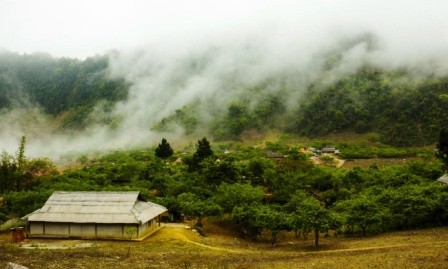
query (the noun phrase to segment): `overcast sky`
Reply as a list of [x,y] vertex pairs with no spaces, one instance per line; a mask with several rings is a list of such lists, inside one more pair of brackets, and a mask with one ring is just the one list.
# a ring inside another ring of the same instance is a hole
[[387,1],[381,0],[364,1],[360,0],[302,0],[291,1],[283,0],[155,0],[124,0],[0,0],[0,48],[21,53],[31,53],[37,51],[48,52],[53,55],[84,58],[113,49],[132,49],[155,43],[164,43],[178,46],[190,42],[207,41],[219,38],[233,38],[237,35],[245,35],[274,32],[279,36],[287,39],[299,32],[302,38],[308,36],[312,39],[314,35],[340,34],[346,31],[369,30],[382,37],[388,45],[399,50],[430,50],[448,48],[448,1],[428,0],[424,1],[400,0]]
[[[330,80],[355,71],[366,63],[387,67],[406,67],[429,74],[448,75],[448,1],[444,0],[325,0],[139,0],[0,0],[0,49],[22,53],[47,52],[58,57],[76,57],[81,59],[114,50],[120,50],[110,58],[110,72],[112,76],[124,77],[131,85],[128,98],[116,104],[112,113],[123,122],[113,131],[106,126],[92,126],[81,134],[71,135],[53,134],[47,129],[49,118],[37,109],[13,110],[3,115],[0,124],[0,150],[15,151],[21,134],[25,134],[29,143],[27,151],[32,156],[59,156],[66,152],[124,148],[158,143],[162,135],[170,140],[182,137],[183,131],[178,128],[170,135],[151,132],[151,127],[172,112],[196,100],[214,100],[213,105],[203,107],[200,118],[206,125],[210,117],[208,108],[224,110],[229,103],[245,89],[277,74],[290,75],[295,84],[288,97],[292,104],[297,101],[309,81],[323,77]],[[341,61],[330,70],[322,70],[321,57],[330,51],[341,51]],[[366,40],[359,40],[367,33],[374,38],[374,49],[369,49]],[[90,117],[102,117],[101,105]],[[346,40],[355,41],[351,47],[340,47]],[[27,115],[35,115],[32,121],[21,121]],[[191,69],[191,62],[202,63],[195,69]],[[277,91],[276,86],[266,90]],[[318,75],[325,71],[325,76]]]

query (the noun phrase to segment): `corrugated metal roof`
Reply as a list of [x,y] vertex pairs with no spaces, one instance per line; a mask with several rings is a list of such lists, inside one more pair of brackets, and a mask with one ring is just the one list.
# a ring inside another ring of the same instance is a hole
[[60,222],[83,223],[144,223],[168,210],[164,207],[154,203],[139,200],[139,192],[55,192],[47,201],[42,208],[24,217],[31,221]]

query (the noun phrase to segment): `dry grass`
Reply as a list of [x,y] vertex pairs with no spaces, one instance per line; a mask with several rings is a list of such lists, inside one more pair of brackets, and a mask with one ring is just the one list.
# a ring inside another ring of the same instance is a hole
[[[278,246],[272,247],[266,242],[252,242],[237,238],[225,231],[221,234],[219,228],[209,229],[208,237],[201,237],[190,230],[172,227],[162,229],[156,234],[141,242],[105,241],[83,241],[94,244],[89,248],[53,249],[21,249],[19,245],[10,243],[10,234],[0,234],[0,268],[6,266],[7,262],[15,262],[33,268],[193,268],[351,268],[448,268],[448,228],[442,228],[403,232],[399,232],[367,237],[339,238],[332,237],[322,238],[322,246],[316,249],[311,240],[295,239],[292,234],[284,234]],[[68,246],[81,243],[76,240],[42,240],[32,239],[29,244],[61,245]],[[131,250],[128,256],[129,245]]]

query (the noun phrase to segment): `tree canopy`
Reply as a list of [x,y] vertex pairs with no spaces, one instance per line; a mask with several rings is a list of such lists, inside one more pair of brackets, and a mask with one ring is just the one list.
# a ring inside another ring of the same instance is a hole
[[198,140],[197,144],[197,148],[194,154],[194,157],[198,159],[202,160],[206,158],[214,155],[214,153],[212,149],[211,148],[209,141],[204,137],[202,139]]
[[157,147],[155,150],[155,155],[160,158],[162,159],[166,159],[172,156],[174,151],[173,150],[170,145],[164,137],[161,142]]
[[438,150],[436,155],[442,160],[445,166],[445,169],[448,169],[448,129],[444,128],[440,131],[438,142],[437,145],[437,150]]

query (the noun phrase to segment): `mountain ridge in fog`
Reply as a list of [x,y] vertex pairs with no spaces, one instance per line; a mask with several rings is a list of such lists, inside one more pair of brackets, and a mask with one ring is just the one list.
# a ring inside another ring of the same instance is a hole
[[[446,120],[446,78],[440,61],[424,58],[417,64],[394,65],[392,61],[380,61],[385,57],[382,39],[370,33],[361,33],[347,38],[337,38],[330,43],[307,50],[302,46],[279,51],[281,41],[259,37],[254,40],[248,39],[211,43],[207,45],[193,46],[174,51],[156,45],[129,51],[117,51],[83,60],[64,58],[54,58],[46,54],[29,54],[21,55],[5,52],[0,55],[0,103],[2,115],[0,136],[4,142],[3,149],[10,150],[16,146],[18,137],[28,135],[31,155],[57,156],[64,152],[98,150],[132,147],[154,143],[162,137],[177,139],[185,134],[201,136],[208,135],[216,139],[238,139],[243,132],[252,131],[262,132],[271,129],[307,136],[317,136],[346,131],[365,132],[375,131],[382,135],[384,142],[402,146],[413,144],[420,145],[432,143]],[[427,100],[427,104],[421,104],[415,100]]]

